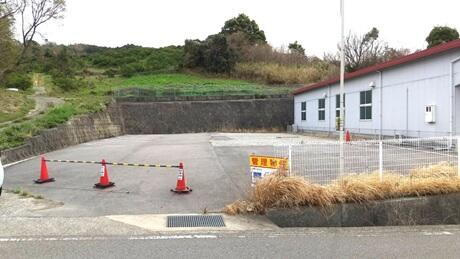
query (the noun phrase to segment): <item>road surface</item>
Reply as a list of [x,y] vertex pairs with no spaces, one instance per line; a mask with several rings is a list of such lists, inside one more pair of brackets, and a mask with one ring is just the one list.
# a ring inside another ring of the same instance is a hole
[[57,202],[62,202],[63,206],[42,211],[42,215],[57,216],[94,216],[119,214],[184,213],[200,213],[204,211],[219,211],[226,205],[238,199],[245,197],[251,182],[248,157],[250,153],[271,154],[272,146],[263,146],[272,139],[279,141],[280,136],[293,136],[286,134],[239,134],[255,139],[261,138],[265,141],[247,144],[245,139],[237,146],[224,145],[227,139],[238,138],[238,134],[227,137],[218,133],[147,135],[129,135],[86,143],[46,154],[47,159],[79,160],[120,162],[176,165],[183,161],[188,184],[194,191],[186,195],[178,195],[169,190],[175,187],[178,174],[178,169],[112,166],[108,166],[110,180],[114,182],[116,187],[104,190],[93,189],[93,185],[99,181],[100,165],[87,164],[48,163],[50,177],[54,177],[56,182],[40,185],[34,184],[33,180],[38,178],[40,173],[40,157],[6,168],[5,188],[12,190],[19,188]]
[[367,228],[323,229],[290,229],[274,232],[203,233],[189,233],[113,236],[33,237],[0,238],[0,249],[3,258],[457,258],[460,252],[460,231],[459,227],[438,226],[434,227]]

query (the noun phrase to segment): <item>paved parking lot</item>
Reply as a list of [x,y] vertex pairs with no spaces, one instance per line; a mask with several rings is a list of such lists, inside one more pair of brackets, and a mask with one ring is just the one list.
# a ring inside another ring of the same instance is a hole
[[54,201],[64,203],[60,206],[40,211],[42,215],[65,216],[91,216],[125,214],[162,213],[199,213],[205,210],[210,211],[220,210],[227,204],[244,197],[250,185],[248,155],[252,153],[264,154],[272,152],[272,142],[301,142],[309,138],[283,134],[242,134],[203,133],[199,134],[151,135],[130,135],[86,143],[46,154],[46,159],[94,160],[99,161],[103,159],[114,162],[177,164],[183,161],[188,182],[193,189],[192,193],[185,195],[178,195],[169,191],[175,187],[178,169],[108,166],[111,181],[115,182],[116,186],[105,190],[99,190],[92,187],[98,180],[100,165],[85,164],[48,163],[50,176],[56,178],[56,182],[40,185],[34,184],[32,180],[39,177],[40,161],[38,157],[10,167],[6,169],[5,189],[21,188]]

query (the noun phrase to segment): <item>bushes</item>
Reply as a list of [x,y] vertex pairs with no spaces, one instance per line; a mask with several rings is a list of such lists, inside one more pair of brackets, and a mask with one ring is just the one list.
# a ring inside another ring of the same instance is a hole
[[120,68],[120,74],[125,77],[130,77],[137,73],[162,72],[175,72],[182,66],[183,52],[183,48],[178,46],[172,46],[161,48],[148,48],[132,45],[127,45],[119,48],[108,48],[99,50],[94,53],[90,53],[87,58],[94,66],[102,68]]
[[186,40],[184,48],[185,52],[184,59],[184,66],[191,68],[203,68],[206,72],[219,73],[227,73],[233,70],[236,60],[236,55],[232,49],[230,48],[226,37],[222,34],[216,34],[214,35],[210,35],[205,41],[193,40]]
[[0,150],[1,150],[18,146],[24,143],[24,140],[32,136],[37,134],[38,130],[32,123],[24,123],[22,124],[10,126],[1,131],[0,132]]
[[128,65],[123,65],[120,70],[120,72],[121,76],[126,77],[132,77],[136,72],[136,68],[134,64],[126,64]]
[[103,74],[110,78],[114,78],[117,73],[117,70],[113,69],[109,69],[105,70]]
[[77,112],[73,105],[69,104],[67,104],[56,108],[54,108],[48,111],[45,116],[36,120],[36,125],[40,128],[52,128],[57,126],[67,121]]
[[269,84],[306,84],[322,80],[327,73],[320,68],[309,66],[290,66],[277,64],[261,63],[238,63],[235,67],[233,75],[238,78],[242,78],[252,80],[262,81]]
[[6,76],[4,84],[6,88],[15,88],[23,90],[27,90],[31,88],[32,86],[32,82],[31,78],[28,74],[16,72],[12,72],[14,73],[11,73]]
[[63,74],[52,74],[52,81],[54,85],[55,85],[64,91],[71,91],[76,90],[81,87],[83,86],[83,85],[82,81],[75,78],[76,77],[61,75]]

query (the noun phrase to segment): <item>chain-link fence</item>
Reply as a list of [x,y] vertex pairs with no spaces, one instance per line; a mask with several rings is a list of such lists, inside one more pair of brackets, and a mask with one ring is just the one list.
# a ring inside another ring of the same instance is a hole
[[260,90],[261,89],[254,89],[250,88],[246,89],[240,89],[239,87],[224,89],[212,89],[200,86],[188,86],[183,88],[177,87],[165,87],[154,89],[135,87],[116,90],[112,93],[114,98],[134,97],[141,98],[154,98],[196,96],[212,96],[216,97],[223,96],[251,96],[254,98],[264,98],[268,96],[279,95],[285,96],[289,95],[293,88],[286,88],[286,86],[277,88]]
[[[356,139],[369,139],[392,138],[423,138],[438,137],[449,136],[451,132],[445,131],[429,131],[417,130],[395,129],[387,129],[361,128],[354,128],[348,127],[345,129],[354,135],[352,136]],[[331,127],[310,127],[312,126],[305,127],[294,125],[291,130],[294,132],[303,133],[315,134],[322,135],[337,135],[338,137],[339,132],[335,125],[331,125]]]
[[[378,140],[354,141],[343,144],[343,176],[351,174],[376,173],[382,175],[386,173],[391,173],[403,175],[408,175],[412,170],[437,164],[443,163],[454,166],[458,165],[458,138],[442,137],[435,137],[431,138],[415,138]],[[290,168],[290,175],[301,176],[315,183],[324,184],[328,184],[341,177],[340,144],[338,141],[325,140],[318,142],[307,142],[306,144],[290,145],[282,145],[274,146],[273,152],[275,156],[284,157],[289,158]]]

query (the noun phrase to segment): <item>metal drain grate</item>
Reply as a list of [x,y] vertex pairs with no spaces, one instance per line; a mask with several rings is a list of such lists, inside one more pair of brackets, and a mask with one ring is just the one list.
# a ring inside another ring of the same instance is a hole
[[167,216],[167,227],[173,228],[176,227],[226,227],[222,216],[220,215],[182,215],[180,216]]

